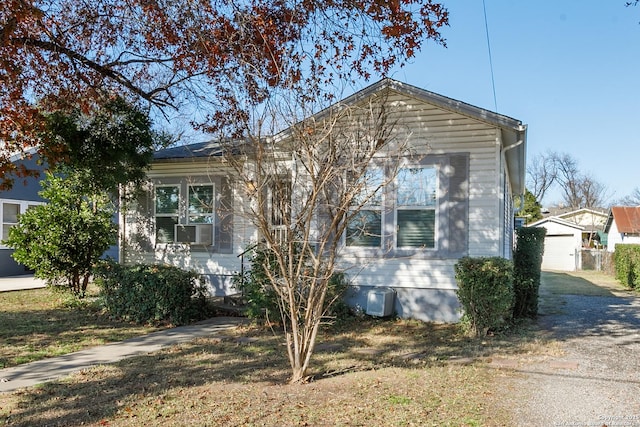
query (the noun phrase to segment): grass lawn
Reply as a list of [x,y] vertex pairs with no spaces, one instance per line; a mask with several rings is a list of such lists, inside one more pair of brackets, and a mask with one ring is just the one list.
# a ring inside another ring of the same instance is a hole
[[525,357],[546,352],[546,343],[537,339],[533,331],[525,328],[510,337],[489,337],[483,340],[468,339],[456,326],[401,320],[380,320],[364,319],[322,329],[308,383],[301,385],[288,385],[289,368],[284,352],[283,337],[268,329],[245,327],[230,331],[224,335],[197,340],[152,354],[128,359],[115,364],[87,369],[66,379],[0,396],[0,423],[13,426],[48,425],[132,426],[147,425],[248,426],[338,425],[401,426],[509,426],[509,411],[499,403],[500,392],[497,377],[511,374],[486,367],[487,359],[500,356]]
[[[492,368],[487,362],[493,359],[509,358],[524,364],[556,355],[559,347],[538,335],[534,325],[525,325],[509,334],[472,340],[461,333],[459,326],[400,320],[378,320],[366,318],[323,327],[319,336],[308,383],[301,385],[286,384],[290,372],[281,334],[268,329],[249,326],[110,365],[91,368],[64,379],[11,393],[0,394],[0,425],[21,426],[45,425],[130,426],[299,426],[502,426],[511,424],[511,410],[504,401],[514,390],[505,389],[505,379],[524,375],[514,371]],[[19,363],[40,347],[50,355],[143,333],[148,329],[113,322],[90,305],[81,309],[66,308],[60,296],[47,290],[0,294],[1,313],[0,324],[4,363]],[[573,292],[611,292],[613,288],[598,291],[590,278],[571,274],[543,273],[546,294]],[[5,344],[10,352],[5,355]]]
[[0,293],[0,369],[46,358],[56,356],[107,343],[119,341],[147,333],[160,328],[115,321],[107,316],[92,302],[97,290],[93,288],[89,288],[89,295],[85,301],[80,302],[50,288],[41,288],[32,290]]
[[541,279],[543,290],[555,295],[571,295],[612,296],[616,293],[621,293],[630,292],[613,277],[602,272],[598,271],[550,272],[542,272]]

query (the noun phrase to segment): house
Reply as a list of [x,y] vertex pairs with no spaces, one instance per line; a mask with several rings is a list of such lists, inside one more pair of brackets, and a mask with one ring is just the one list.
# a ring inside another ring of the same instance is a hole
[[545,237],[543,258],[541,266],[543,270],[576,271],[581,269],[581,250],[583,242],[583,236],[585,232],[585,226],[579,224],[556,216],[551,216],[537,221],[528,225],[530,227],[541,227],[547,230]]
[[640,244],[640,206],[636,207],[618,206],[611,208],[605,225],[604,232],[608,234],[608,241],[607,250],[614,253],[616,244]]
[[[384,295],[393,295],[393,309],[400,317],[454,322],[460,318],[453,267],[461,256],[498,256],[511,259],[514,234],[514,198],[523,196],[525,189],[526,126],[521,121],[390,79],[384,79],[337,103],[334,107],[355,106],[370,102],[384,102],[391,121],[401,128],[411,144],[411,159],[386,158],[401,165],[395,187],[385,185],[379,206],[374,206],[362,217],[373,218],[365,227],[374,238],[351,235],[341,240],[340,262],[352,282],[346,299],[350,304],[366,308],[372,292],[384,291]],[[145,192],[121,217],[120,229],[126,239],[122,243],[122,263],[161,262],[194,269],[207,276],[212,294],[222,295],[234,292],[231,277],[241,269],[242,252],[260,237],[243,215],[248,202],[240,185],[229,171],[219,143],[209,142],[158,151],[148,175],[149,185]],[[406,189],[398,183],[403,173],[421,181],[424,198],[404,203]],[[210,208],[202,210],[189,205],[192,198],[209,201]],[[345,125],[359,126],[356,121]]]
[[[1,229],[0,242],[0,277],[21,275],[30,273],[25,266],[19,264],[11,258],[12,249],[2,245],[2,240],[8,238],[10,228],[18,223],[18,216],[26,211],[30,207],[44,202],[37,193],[40,191],[40,178],[32,177],[28,177],[23,179],[17,179],[10,190],[0,191],[0,225]],[[19,156],[12,157],[11,161],[32,170],[42,170],[42,166],[37,163],[38,158],[36,154],[29,158],[22,158]]]
[[582,208],[575,210],[562,209],[528,225],[534,227],[542,227],[547,229],[544,245],[544,252],[542,266],[542,270],[574,271],[583,269],[583,250],[602,247],[606,242],[606,235],[603,231],[606,220],[607,214],[597,209]]
[[606,241],[606,236],[603,231],[608,217],[607,211],[589,208],[583,208],[558,214],[557,218],[579,225],[583,227],[582,240],[582,247],[587,248],[601,247]]

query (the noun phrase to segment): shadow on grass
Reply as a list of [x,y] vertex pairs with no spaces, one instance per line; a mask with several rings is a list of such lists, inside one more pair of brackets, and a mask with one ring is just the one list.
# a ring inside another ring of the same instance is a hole
[[[263,329],[248,328],[235,331],[227,335],[196,340],[149,355],[136,357],[111,365],[84,370],[68,379],[49,383],[13,394],[18,407],[5,422],[14,426],[39,425],[77,425],[83,423],[99,423],[103,420],[126,417],[129,412],[146,411],[144,419],[153,418],[148,412],[161,411],[161,402],[171,394],[176,395],[194,387],[206,386],[212,394],[229,392],[247,384],[285,385],[290,374],[283,337]],[[483,340],[470,339],[460,334],[458,326],[406,321],[368,319],[339,327],[327,327],[321,332],[310,372],[315,381],[349,372],[364,371],[388,367],[427,368],[433,366],[442,366],[446,360],[462,357],[489,356],[497,352],[518,353],[520,346],[517,339],[488,338]]]
[[636,338],[630,338],[631,332],[636,331],[640,328],[640,299],[634,294],[625,290],[620,285],[618,289],[610,285],[602,286],[584,278],[565,273],[553,272],[543,272],[541,277],[540,298],[538,325],[549,334],[550,339],[564,339],[587,336],[592,337],[605,337],[619,340],[618,345],[625,345],[625,342],[638,342]]

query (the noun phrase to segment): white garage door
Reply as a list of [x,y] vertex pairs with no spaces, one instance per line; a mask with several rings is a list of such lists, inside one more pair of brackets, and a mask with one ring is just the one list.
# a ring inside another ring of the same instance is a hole
[[575,257],[576,248],[575,237],[572,235],[549,235],[545,237],[545,242],[544,253],[542,263],[542,270],[576,271],[576,255]]

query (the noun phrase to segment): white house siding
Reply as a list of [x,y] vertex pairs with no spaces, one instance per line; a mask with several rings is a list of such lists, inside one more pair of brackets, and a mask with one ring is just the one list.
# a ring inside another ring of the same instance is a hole
[[[397,128],[411,129],[411,139],[413,148],[428,155],[434,156],[464,153],[469,156],[468,187],[468,249],[466,254],[472,256],[503,256],[505,236],[500,231],[510,206],[501,201],[504,190],[500,168],[500,131],[492,126],[462,115],[442,110],[417,100],[411,101],[403,97],[396,100]],[[392,288],[395,292],[395,313],[402,317],[449,322],[458,320],[460,315],[457,297],[454,267],[459,257],[442,259],[417,255],[404,258],[392,257],[360,257],[344,255],[340,262],[346,268],[353,285],[348,295],[348,302],[366,310],[367,293],[377,287]]]
[[[241,269],[241,260],[239,256],[251,243],[257,240],[256,232],[243,214],[246,209],[236,188],[232,184],[233,202],[233,223],[232,250],[228,253],[212,252],[205,248],[192,249],[189,244],[155,244],[155,233],[151,219],[153,212],[152,189],[149,189],[148,198],[150,212],[142,213],[133,206],[125,217],[125,231],[127,239],[124,262],[129,264],[138,262],[167,264],[196,271],[205,275],[208,279],[210,290],[214,295],[223,295],[235,292],[232,288],[231,277]],[[213,180],[224,176],[228,171],[223,168],[214,160],[203,159],[199,161],[190,160],[159,163],[155,163],[147,175],[151,181],[166,179],[188,179]],[[146,239],[147,244],[135,244],[142,239]]]
[[625,235],[618,230],[617,225],[614,220],[611,224],[608,234],[608,241],[607,252],[614,252],[616,244],[640,244],[640,236],[634,235]]
[[[439,236],[436,250],[413,251],[410,255],[399,253],[362,253],[344,248],[339,260],[339,266],[347,272],[353,283],[347,296],[348,303],[366,308],[368,291],[378,287],[392,288],[395,292],[395,311],[399,316],[438,321],[456,321],[459,317],[454,270],[455,264],[461,256],[504,256],[509,252],[506,248],[511,218],[510,191],[504,187],[510,185],[504,176],[505,168],[502,152],[502,131],[494,126],[461,113],[455,113],[432,105],[410,95],[391,92],[390,96],[378,98],[390,103],[388,123],[395,123],[395,134],[401,141],[404,137],[411,145],[412,153],[422,156],[456,172],[452,176],[442,171],[448,183],[454,183],[455,192],[441,186],[443,203],[438,209],[451,215],[437,215],[438,225],[446,224],[449,228]],[[245,207],[238,192],[234,197],[233,238],[233,251],[229,254],[198,252],[189,253],[185,247],[173,252],[158,250],[139,250],[139,255],[150,260],[195,267],[210,275],[223,275],[238,271],[240,267],[238,255],[257,237],[254,228],[238,213]],[[220,164],[203,161],[155,163],[149,176],[153,179],[186,177],[203,173],[219,174]],[[463,218],[459,229],[455,223],[456,218]],[[224,292],[229,289],[219,285],[217,291]],[[463,203],[459,197],[461,192],[466,196]],[[446,233],[456,233],[452,239]],[[462,227],[464,239],[459,238]]]

